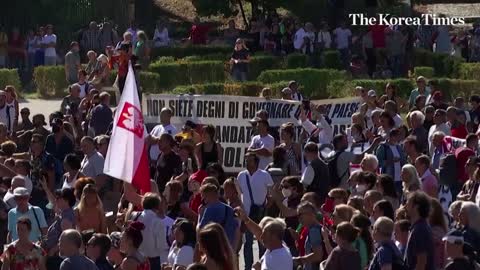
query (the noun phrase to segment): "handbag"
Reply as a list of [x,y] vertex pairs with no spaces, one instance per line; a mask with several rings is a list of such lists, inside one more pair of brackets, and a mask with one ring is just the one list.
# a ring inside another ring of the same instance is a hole
[[253,220],[255,223],[259,223],[262,218],[263,218],[265,210],[263,202],[262,205],[256,205],[254,201],[249,177],[247,172],[246,176],[246,180],[249,193],[249,195],[251,203],[249,215],[249,218]]

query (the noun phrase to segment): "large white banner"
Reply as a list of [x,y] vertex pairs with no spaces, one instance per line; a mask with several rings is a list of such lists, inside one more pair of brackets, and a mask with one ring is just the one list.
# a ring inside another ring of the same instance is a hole
[[[249,145],[252,132],[252,127],[248,120],[253,118],[258,110],[264,109],[269,113],[269,126],[278,128],[283,123],[291,122],[298,126],[298,133],[302,129],[298,119],[302,104],[298,102],[281,100],[267,100],[263,98],[253,97],[215,95],[166,95],[162,94],[148,95],[143,94],[142,110],[145,122],[150,128],[160,123],[160,112],[163,107],[169,107],[174,112],[171,122],[180,131],[186,121],[190,120],[197,124],[203,125],[210,124],[216,127],[216,135],[224,150],[224,167],[227,172],[237,172],[243,169],[243,159],[245,152]],[[345,99],[317,100],[311,103],[325,106],[326,113],[332,121],[335,134],[346,129],[349,125],[351,115],[359,109],[359,100],[355,98]]]

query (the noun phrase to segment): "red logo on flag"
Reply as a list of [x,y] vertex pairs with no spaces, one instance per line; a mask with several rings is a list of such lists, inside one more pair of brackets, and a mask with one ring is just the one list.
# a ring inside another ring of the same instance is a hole
[[143,138],[144,130],[144,123],[143,116],[140,110],[130,103],[125,102],[118,121],[117,126],[121,128],[125,129],[133,133],[140,138]]

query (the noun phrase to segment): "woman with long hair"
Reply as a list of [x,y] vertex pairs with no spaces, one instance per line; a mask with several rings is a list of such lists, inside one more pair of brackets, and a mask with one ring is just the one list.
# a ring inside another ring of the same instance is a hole
[[194,255],[194,250],[196,242],[196,233],[194,225],[186,220],[182,219],[177,219],[173,226],[174,242],[173,242],[168,255],[168,266],[171,266],[173,270],[177,269],[177,267],[186,267],[193,263]]
[[138,39],[138,40],[135,45],[134,51],[134,55],[137,57],[137,61],[141,66],[143,70],[146,70],[148,67],[150,59],[150,49],[148,43],[148,38],[145,32],[143,31],[138,31],[137,35]]
[[216,133],[214,125],[207,125],[202,128],[202,142],[197,144],[195,150],[195,154],[198,166],[204,171],[210,163],[214,163],[223,164],[223,150],[220,143],[215,142]]
[[238,38],[235,43],[235,47],[230,60],[230,63],[232,67],[232,76],[234,80],[239,81],[247,81],[248,65],[250,61],[250,53],[245,44],[245,40]]
[[78,231],[92,230],[98,233],[106,233],[107,231],[106,221],[102,203],[100,198],[98,195],[96,188],[93,184],[87,184],[84,188],[79,204],[75,210],[76,223]]
[[120,243],[120,251],[127,255],[122,262],[120,268],[122,270],[150,270],[149,260],[141,254],[138,250],[140,246],[143,241],[142,231],[145,227],[143,223],[136,221],[134,221],[126,228],[122,235]]
[[199,233],[199,248],[203,256],[201,262],[206,266],[208,270],[233,270],[237,268],[234,264],[235,261],[232,250],[223,228],[220,224],[212,223],[205,226]]
[[361,260],[361,266],[363,270],[366,267],[373,256],[373,252],[374,248],[372,236],[370,232],[371,221],[368,217],[362,214],[355,214],[350,221],[352,225],[356,227],[360,232],[359,236],[357,238],[354,242],[354,246],[360,254]]
[[18,238],[18,240],[8,245],[1,257],[3,264],[1,268],[3,270],[46,270],[45,259],[45,254],[41,247],[29,240],[30,232],[32,228],[32,223],[28,217],[20,217],[16,223]]
[[406,103],[398,94],[397,92],[398,88],[395,84],[389,82],[389,83],[386,84],[385,89],[385,94],[381,96],[379,100],[379,104],[383,104],[387,101],[393,101],[397,104],[399,109],[401,109],[405,107]]
[[402,188],[403,193],[402,200],[401,198],[402,204],[406,199],[408,194],[415,191],[420,189],[421,185],[419,177],[416,169],[414,165],[409,164],[405,164],[402,168],[401,173],[402,184],[403,190]]
[[444,244],[442,239],[446,234],[448,229],[443,209],[441,203],[436,199],[431,199],[431,208],[428,220],[430,226],[432,231],[433,240],[434,248],[434,264],[436,269],[443,269],[446,261],[444,249]]
[[286,152],[286,160],[288,164],[288,170],[287,175],[295,175],[299,174],[300,169],[301,153],[301,147],[299,143],[295,142],[295,127],[293,123],[286,123],[281,126],[280,136],[282,141],[280,147],[284,148]]

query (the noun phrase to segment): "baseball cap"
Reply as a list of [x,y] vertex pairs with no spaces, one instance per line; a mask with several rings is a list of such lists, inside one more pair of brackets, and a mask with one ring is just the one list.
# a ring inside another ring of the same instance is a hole
[[290,87],[295,84],[298,85],[298,83],[294,80],[293,80],[289,82],[288,85]]
[[17,197],[30,196],[29,190],[24,187],[19,187],[15,188],[15,189],[13,193],[14,197]]
[[427,79],[423,76],[418,76],[416,80],[416,82],[422,81],[425,82],[426,80]]
[[377,96],[375,90],[371,89],[372,90],[369,90],[367,94],[369,98],[370,97],[376,97]]

